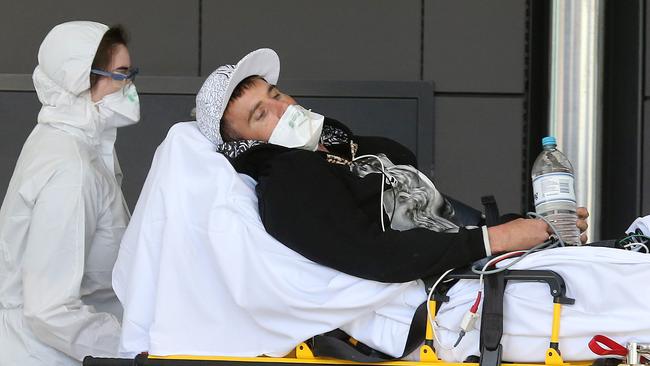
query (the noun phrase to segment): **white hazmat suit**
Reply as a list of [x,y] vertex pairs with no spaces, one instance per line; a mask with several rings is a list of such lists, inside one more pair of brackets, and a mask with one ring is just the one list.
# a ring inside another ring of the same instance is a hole
[[32,76],[39,99],[43,105],[38,116],[38,123],[24,144],[0,211],[0,365],[78,365],[85,355],[115,356],[119,341],[121,308],[111,288],[111,271],[116,258],[121,238],[130,217],[120,187],[121,174],[114,150],[117,127],[139,120],[139,106],[137,97],[130,96],[134,105],[129,119],[111,110],[105,100],[95,103],[91,102],[89,74],[99,44],[108,27],[95,22],[70,22],[56,26],[46,37],[39,50],[37,66]]

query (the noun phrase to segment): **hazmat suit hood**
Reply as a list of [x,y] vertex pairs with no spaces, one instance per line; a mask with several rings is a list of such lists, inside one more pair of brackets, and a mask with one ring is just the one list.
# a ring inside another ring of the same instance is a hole
[[90,70],[101,39],[109,28],[105,25],[100,23],[87,21],[74,21],[61,24],[53,28],[45,38],[39,49],[38,56],[38,66],[34,69],[33,78],[34,86],[42,106],[38,116],[38,123],[48,123],[71,132],[70,127],[82,131],[84,135],[95,143],[108,138],[111,146],[114,142],[114,129],[123,125],[114,125],[108,120],[102,119],[97,111],[96,103],[92,103],[90,91]]
[[56,123],[67,124],[89,132],[92,135],[98,128],[91,112],[90,105],[90,70],[99,44],[108,27],[99,23],[83,21],[75,21],[56,26],[46,37],[39,48],[38,59],[39,64],[35,69],[33,75],[33,81],[39,100],[43,105],[38,117],[38,123]]
[[101,39],[109,28],[104,24],[88,21],[74,21],[58,25],[49,32],[40,46],[38,54],[38,64],[33,73],[34,86],[42,106],[37,119],[39,124],[49,124],[83,139],[88,143],[98,148],[108,167],[112,167],[115,158],[114,145],[116,138],[116,128],[126,124],[115,124],[109,119],[102,118],[98,112],[97,103],[92,103],[90,89],[90,70]]

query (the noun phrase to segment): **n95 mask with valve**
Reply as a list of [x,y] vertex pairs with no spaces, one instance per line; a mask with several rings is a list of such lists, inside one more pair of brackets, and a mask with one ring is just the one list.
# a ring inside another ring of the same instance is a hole
[[312,151],[317,149],[324,122],[324,116],[310,111],[298,105],[290,105],[285,111],[272,133],[268,142],[274,144],[291,148],[297,148]]

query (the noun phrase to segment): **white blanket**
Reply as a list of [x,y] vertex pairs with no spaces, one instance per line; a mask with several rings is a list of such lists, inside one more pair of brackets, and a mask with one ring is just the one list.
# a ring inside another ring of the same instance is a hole
[[[576,299],[575,305],[564,305],[562,310],[560,332],[560,350],[564,360],[586,360],[598,358],[586,346],[594,334],[604,334],[625,345],[629,341],[650,342],[650,255],[616,249],[581,247],[569,247],[549,250],[531,255],[512,267],[519,269],[550,269],[560,274],[566,280],[567,296]],[[507,361],[532,362],[543,362],[549,344],[553,305],[548,286],[540,283],[520,283],[514,282],[505,287],[504,314],[503,359]],[[437,331],[443,347],[436,345],[439,356],[448,361],[461,361],[470,355],[478,355],[479,330],[475,329],[466,335],[457,348],[450,351],[444,348],[452,346],[457,339],[461,318],[474,302],[478,288],[478,281],[463,280],[451,288],[448,294],[450,301],[442,306],[436,319],[441,328]],[[480,328],[480,320],[475,327]]]
[[304,340],[314,335],[340,327],[362,342],[395,356],[402,354],[414,310],[427,298],[422,283],[386,284],[358,279],[312,262],[285,247],[266,233],[259,217],[253,181],[248,177],[238,175],[229,163],[199,131],[194,121],[173,126],[157,151],[130,224],[124,236],[113,274],[113,287],[124,307],[123,333],[120,346],[122,355],[131,357],[144,350],[157,355],[177,354],[254,356],[263,354],[283,355]]

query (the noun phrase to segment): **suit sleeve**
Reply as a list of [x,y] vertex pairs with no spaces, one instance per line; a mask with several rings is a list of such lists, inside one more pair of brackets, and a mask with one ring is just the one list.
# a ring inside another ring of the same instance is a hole
[[311,260],[318,263],[358,277],[383,282],[405,282],[441,273],[447,269],[466,265],[486,255],[481,229],[469,230],[463,228],[457,233],[440,233],[421,228],[405,231],[394,231],[388,228],[383,233],[378,220],[372,220],[356,205],[356,201],[349,190],[317,154],[304,151],[292,151],[273,159],[267,174],[257,187],[262,219],[268,232],[285,245]]

